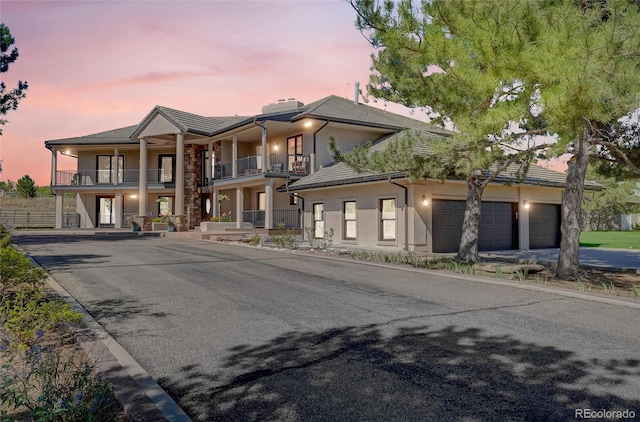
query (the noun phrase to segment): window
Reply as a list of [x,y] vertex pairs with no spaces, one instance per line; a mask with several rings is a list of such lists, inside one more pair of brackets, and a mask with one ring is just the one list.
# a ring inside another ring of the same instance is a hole
[[[116,182],[116,157],[107,155],[97,155],[97,183],[112,184]],[[123,183],[123,174],[122,170],[124,169],[124,156],[120,155],[118,157],[118,183]]]
[[346,240],[356,240],[356,201],[345,201],[343,204],[343,214],[344,218],[343,231],[343,238]]
[[175,177],[175,165],[176,155],[159,155],[159,183],[174,183]]
[[[210,160],[209,156],[209,152],[210,151],[206,150],[202,152],[202,167],[201,172],[202,170],[203,184],[205,185],[209,184],[210,180],[214,178],[215,172],[214,160]],[[215,154],[211,154],[214,156],[215,160]]]
[[396,240],[396,203],[395,199],[381,199],[380,202],[380,240]]
[[291,155],[301,155],[303,152],[303,136],[301,135],[291,137],[287,138],[287,153]]
[[302,155],[303,151],[303,135],[297,135],[292,137],[287,138],[287,150],[289,166],[289,171],[297,172],[301,172],[300,170],[304,164]]
[[156,199],[158,203],[158,215],[162,215],[163,216],[172,214],[174,197],[168,196],[161,196]]
[[314,238],[324,238],[324,203],[317,203],[313,204],[313,208]]

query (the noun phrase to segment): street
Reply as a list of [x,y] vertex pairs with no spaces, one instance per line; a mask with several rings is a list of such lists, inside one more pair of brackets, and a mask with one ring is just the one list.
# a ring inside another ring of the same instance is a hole
[[13,239],[28,252],[170,393],[193,420],[357,421],[369,420],[572,421],[583,409],[632,412],[640,420],[640,340],[638,336],[640,310],[559,295],[442,276],[436,272],[418,271],[246,247],[144,236],[133,238],[98,236],[42,235],[20,232]]

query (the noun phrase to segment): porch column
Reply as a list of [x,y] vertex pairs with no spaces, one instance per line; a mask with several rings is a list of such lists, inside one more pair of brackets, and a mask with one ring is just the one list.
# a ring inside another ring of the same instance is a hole
[[235,210],[236,215],[235,220],[236,218],[236,228],[241,229],[243,221],[243,209],[244,207],[243,202],[244,198],[243,193],[243,187],[239,186],[236,189],[236,212]]
[[63,192],[57,190],[56,195],[56,200],[55,223],[55,229],[62,229],[63,227],[63,208],[64,196]]
[[119,162],[119,152],[118,148],[114,148],[115,169],[115,176],[113,181],[114,185],[118,185],[119,177],[120,173]]
[[147,187],[148,161],[147,144],[146,139],[140,137],[140,150],[139,173],[139,193],[138,197],[139,205],[139,210],[138,212],[139,216],[145,216],[147,213]]
[[215,186],[212,192],[212,215],[217,217],[221,217],[220,216],[219,202],[217,198],[221,191],[217,188]]
[[50,185],[52,186],[56,185],[57,181],[56,179],[57,169],[57,151],[55,148],[51,148],[52,155],[51,160],[51,181]]
[[316,155],[315,153],[311,153],[310,156],[310,174],[311,174],[315,173],[316,167]]
[[213,150],[213,142],[209,142],[208,147],[209,166],[208,164],[206,167],[206,173],[205,177],[206,177],[208,181],[208,185],[211,186],[213,178],[213,167],[214,163]]
[[267,152],[268,154],[267,145],[267,122],[263,122],[262,133],[262,153],[261,160],[262,168],[262,172],[265,173],[267,172]]
[[116,192],[114,200],[114,212],[115,216],[114,227],[117,228],[121,228],[123,225],[122,216],[123,218],[123,196],[122,192]]
[[273,179],[268,179],[265,185],[265,229],[273,229]]
[[232,145],[232,177],[235,178],[237,177],[237,158],[238,160],[237,153],[237,136],[235,135],[233,136]]
[[184,215],[185,211],[184,206],[185,184],[184,163],[184,136],[182,133],[176,134],[176,173],[175,196],[175,215]]

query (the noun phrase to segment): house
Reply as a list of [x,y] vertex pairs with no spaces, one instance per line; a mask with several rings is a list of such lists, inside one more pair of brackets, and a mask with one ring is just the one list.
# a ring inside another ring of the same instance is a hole
[[[256,227],[272,229],[281,225],[293,228],[312,227],[314,236],[321,237],[333,228],[333,245],[348,247],[445,252],[457,249],[467,187],[461,180],[411,182],[402,174],[358,174],[343,163],[334,163],[327,147],[330,137],[334,135],[343,151],[372,140],[379,149],[407,130],[421,131],[427,137],[448,136],[448,132],[419,121],[335,96],[330,96],[306,105],[294,99],[283,100],[264,106],[261,113],[253,116],[206,117],[157,105],[138,125],[81,137],[45,141],[46,147],[52,151],[52,188],[57,194],[56,228],[75,224],[85,228],[126,227],[131,219],[141,221],[144,230],[150,230],[152,216],[172,215],[181,231],[193,228],[214,216],[231,215],[238,228]],[[517,182],[513,168],[485,189],[479,249],[497,249],[551,247],[559,245],[559,212],[565,175],[533,165],[525,179]],[[76,194],[77,221],[62,215],[64,194]],[[77,169],[59,171],[57,164],[58,153],[77,157]]]

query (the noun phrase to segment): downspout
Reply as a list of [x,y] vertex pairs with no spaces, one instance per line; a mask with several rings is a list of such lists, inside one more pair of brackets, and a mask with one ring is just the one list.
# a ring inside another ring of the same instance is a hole
[[405,236],[405,245],[403,249],[408,252],[408,239],[409,235],[408,226],[408,188],[391,180],[391,175],[389,174],[388,178],[388,182],[401,188],[404,189],[404,216],[405,222],[404,226]]
[[[285,183],[286,189],[286,191],[288,195],[302,201],[302,203],[298,205],[298,211],[302,210],[301,213],[301,217],[304,217],[304,198],[295,193],[296,192],[292,193],[289,191],[289,176],[287,173],[286,185]],[[304,225],[302,221],[301,220],[301,240],[305,241],[304,240],[304,232],[305,234]]]
[[313,160],[311,164],[311,173],[315,173],[316,165],[316,152],[317,148],[316,141],[316,136],[319,131],[329,124],[329,120],[325,120],[325,123],[315,131],[314,130],[313,137]]

